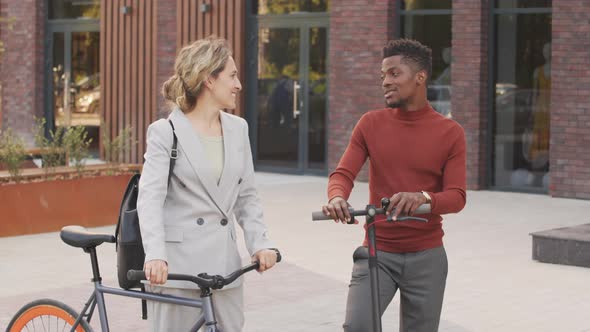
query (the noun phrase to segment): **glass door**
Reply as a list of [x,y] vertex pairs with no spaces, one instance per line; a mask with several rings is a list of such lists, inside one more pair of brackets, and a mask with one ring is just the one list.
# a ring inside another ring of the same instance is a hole
[[257,120],[258,126],[257,145],[257,164],[274,167],[299,168],[299,141],[301,106],[302,106],[301,89],[300,60],[301,36],[299,28],[260,28],[258,36],[258,71]]
[[256,164],[258,169],[274,170],[300,173],[309,172],[324,172],[326,165],[326,120],[327,98],[327,27],[313,26],[306,21],[284,27],[279,24],[261,25],[258,31],[256,118],[257,125],[256,142]]
[[53,31],[51,41],[51,52],[52,56],[49,71],[49,94],[51,109],[47,110],[46,116],[49,127],[84,126],[92,140],[90,148],[92,155],[98,155],[101,121],[100,106],[100,80],[99,53],[100,35],[99,31],[69,31]]
[[85,0],[81,1],[61,0],[47,0],[47,24],[48,42],[46,46],[46,54],[50,55],[46,63],[46,100],[45,117],[48,130],[56,127],[81,125],[85,127],[91,140],[90,152],[94,156],[98,156],[99,148],[99,130],[101,122],[100,105],[100,55],[99,51],[100,39],[100,0]]
[[308,50],[309,58],[307,69],[306,96],[305,100],[306,118],[307,143],[305,164],[307,170],[313,170],[322,171],[326,169],[326,142],[327,96],[328,79],[327,72],[327,43],[328,29],[325,27],[314,27],[309,29],[309,46]]

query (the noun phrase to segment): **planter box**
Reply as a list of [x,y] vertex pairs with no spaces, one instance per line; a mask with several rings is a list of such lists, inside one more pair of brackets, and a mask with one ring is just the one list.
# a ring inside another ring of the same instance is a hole
[[533,259],[541,262],[586,267],[590,267],[590,224],[577,225],[577,226],[561,228],[532,233],[533,241]]
[[92,227],[116,224],[122,197],[132,173],[119,175],[101,175],[92,177],[36,182],[0,185],[0,236],[11,236],[47,232],[58,231],[64,226],[73,224],[88,227]]

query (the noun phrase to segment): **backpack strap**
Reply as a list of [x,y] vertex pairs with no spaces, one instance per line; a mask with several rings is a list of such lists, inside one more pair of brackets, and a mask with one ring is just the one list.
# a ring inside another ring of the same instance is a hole
[[[168,186],[169,186],[173,169],[175,165],[176,159],[178,159],[177,139],[174,126],[171,120],[169,120],[170,126],[172,127],[173,137],[173,144],[171,149],[170,158],[170,162],[168,178]],[[148,317],[147,308],[147,301],[144,299],[141,300],[142,314],[142,319],[146,321]],[[141,292],[145,292],[145,286],[143,283],[141,286]]]
[[[169,120],[169,122],[172,128],[173,136],[173,143],[170,155],[170,162],[168,178],[168,187],[170,182],[176,159],[178,159],[177,138],[174,126],[171,120]],[[118,221],[116,226],[115,233],[115,238],[117,238],[119,231],[120,226],[120,222]],[[124,197],[127,196],[127,191],[132,190],[131,188],[127,188],[126,192],[124,196]]]
[[173,143],[170,155],[170,162],[168,178],[168,186],[169,186],[173,169],[176,161],[177,158],[178,160],[177,138],[176,134],[175,133],[175,129],[173,124],[171,120],[168,120],[172,128],[173,138]]
[[[142,299],[141,301],[142,311],[142,318],[143,320],[147,320],[148,316],[147,309],[147,301],[146,299]],[[142,290],[140,291],[144,293],[146,292],[145,288],[145,284],[142,283],[140,289]]]

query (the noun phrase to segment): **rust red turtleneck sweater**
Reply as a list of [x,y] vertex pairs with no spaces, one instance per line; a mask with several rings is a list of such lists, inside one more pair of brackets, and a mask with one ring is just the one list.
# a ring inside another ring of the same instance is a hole
[[[376,225],[377,249],[389,252],[414,252],[437,247],[443,244],[442,214],[457,213],[463,208],[466,202],[466,148],[464,132],[461,126],[454,121],[441,116],[428,105],[421,110],[408,112],[397,109],[386,109],[371,111],[363,115],[354,129],[349,144],[336,169],[329,177],[328,194],[329,199],[340,196],[348,200],[354,180],[368,157],[370,161],[369,179],[370,203],[379,207],[381,198],[389,197],[399,192],[428,192],[432,199],[431,214],[420,216],[429,219],[428,223],[409,221],[389,223],[383,222]],[[385,216],[379,216],[376,220],[382,220]]]

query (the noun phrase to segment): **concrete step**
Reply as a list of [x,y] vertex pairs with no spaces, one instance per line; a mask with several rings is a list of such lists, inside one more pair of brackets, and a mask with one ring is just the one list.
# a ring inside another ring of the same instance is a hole
[[541,262],[566,265],[571,265],[585,267],[590,267],[590,224],[584,224],[575,226],[553,229],[532,233],[533,240],[532,253],[533,259]]

